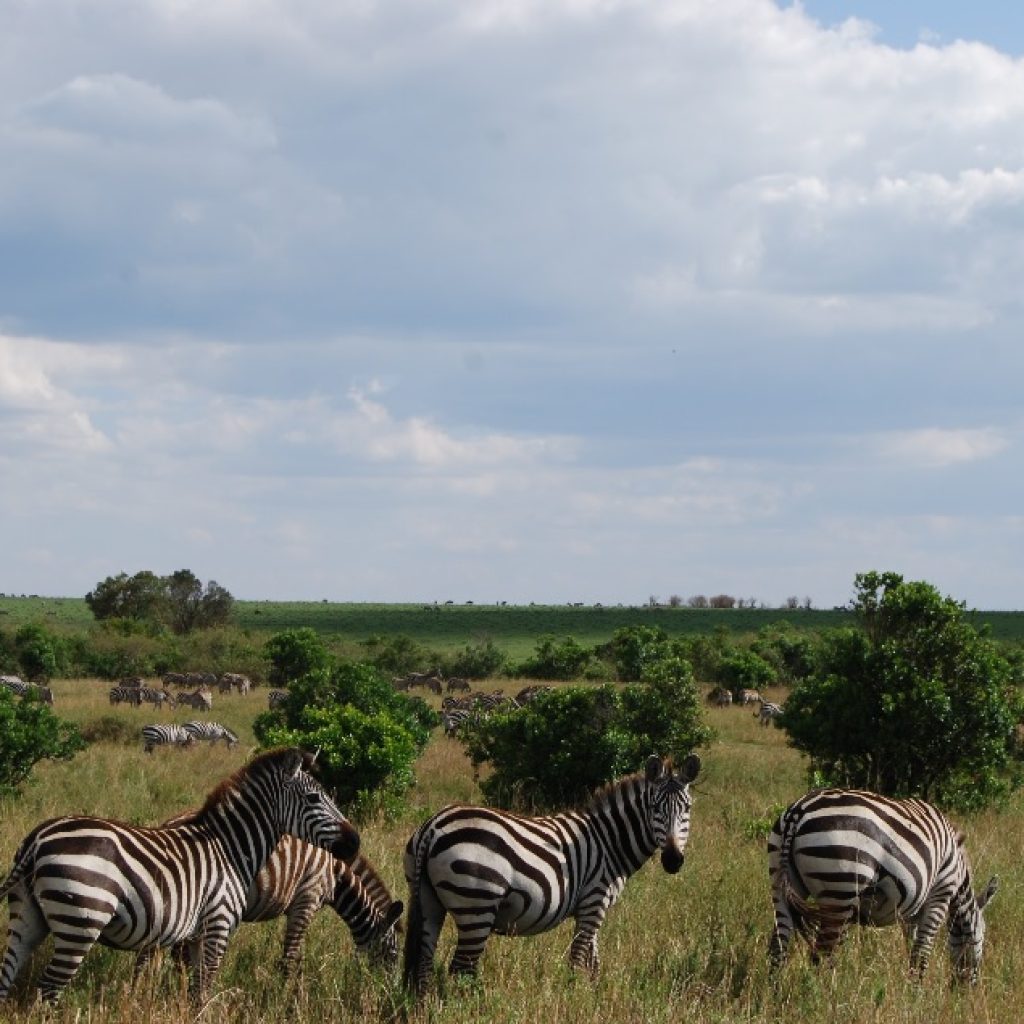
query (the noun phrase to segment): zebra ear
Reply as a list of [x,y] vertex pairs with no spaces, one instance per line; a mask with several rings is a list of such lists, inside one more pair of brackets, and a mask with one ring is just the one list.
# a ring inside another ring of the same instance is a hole
[[658,755],[653,754],[647,759],[645,770],[645,777],[648,782],[652,782],[660,776],[664,769],[664,764],[662,760]]
[[976,897],[976,900],[979,910],[983,910],[990,901],[998,889],[999,881],[998,876],[993,876],[988,883],[985,890],[980,896]]
[[685,760],[679,771],[678,776],[681,782],[687,784],[691,782],[698,776],[701,764],[700,756],[691,753]]

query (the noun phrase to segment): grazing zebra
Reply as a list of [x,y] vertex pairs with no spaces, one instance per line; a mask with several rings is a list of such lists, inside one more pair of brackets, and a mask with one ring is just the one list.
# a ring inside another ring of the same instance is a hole
[[122,703],[128,703],[137,707],[141,706],[141,688],[119,686],[115,686],[109,690],[109,701],[112,706]]
[[469,692],[471,688],[469,683],[466,679],[459,677],[452,677],[447,680],[446,687],[446,692],[451,693],[458,691],[463,692]]
[[761,725],[765,727],[769,726],[773,720],[778,719],[784,713],[781,705],[771,702],[763,702],[758,712],[754,713],[754,717],[758,718]]
[[137,950],[189,941],[192,995],[202,997],[221,964],[228,939],[241,920],[251,883],[284,834],[293,834],[346,860],[358,853],[359,835],[307,771],[312,759],[295,748],[274,750],[257,757],[214,789],[201,809],[182,824],[166,828],[143,828],[93,817],[71,816],[48,820],[36,826],[20,844],[11,873],[0,887],[0,899],[7,895],[10,907],[6,952],[0,970],[0,1000],[5,999],[20,969],[47,935],[53,934],[53,955],[42,974],[40,989],[43,999],[54,1000],[74,976],[88,950],[98,941],[117,949]]
[[708,703],[714,706],[721,707],[730,706],[733,702],[733,696],[730,690],[724,687],[716,687],[710,691],[706,699]]
[[445,736],[450,737],[455,736],[463,723],[477,719],[480,715],[475,708],[451,707],[441,711],[441,722]]
[[[349,862],[337,859],[328,852],[289,835],[284,835],[249,887],[242,920],[246,922],[266,922],[285,915],[287,922],[280,968],[287,974],[299,960],[304,939],[314,914],[327,907],[332,907],[349,928],[357,952],[367,956],[371,963],[383,966],[394,966],[398,957],[397,923],[403,911],[403,903],[394,899],[371,863],[361,853]],[[137,955],[136,974],[140,972],[156,950],[152,947]],[[194,817],[194,811],[165,822],[163,827],[178,825]]]
[[528,817],[483,807],[454,804],[436,813],[416,830],[405,848],[404,870],[411,889],[404,961],[404,981],[420,995],[425,990],[444,918],[451,912],[458,929],[457,947],[449,968],[452,974],[474,974],[489,934],[530,935],[546,931],[572,915],[577,926],[570,949],[570,964],[598,973],[597,931],[628,880],[660,847],[663,869],[672,874],[681,868],[690,828],[690,782],[698,775],[700,759],[691,754],[678,774],[657,756],[649,757],[645,772],[619,779],[600,792],[582,809],[545,817]]
[[34,696],[51,706],[54,702],[52,691],[49,687],[30,682],[26,682],[15,676],[0,676],[0,685],[18,697]]
[[750,689],[744,688],[739,690],[737,703],[742,706],[761,702],[762,698],[760,692],[755,689]]
[[798,929],[808,942],[814,962],[833,951],[851,920],[870,927],[900,923],[912,944],[910,960],[912,972],[923,976],[938,929],[948,917],[950,959],[957,980],[977,981],[986,932],[982,912],[996,890],[998,881],[994,876],[981,896],[974,895],[969,864],[963,846],[963,837],[937,809],[920,799],[898,800],[859,790],[825,789],[810,792],[790,806],[776,822],[768,841],[768,859],[775,916],[770,952],[773,967],[783,964],[793,931]]
[[195,737],[183,727],[175,724],[150,724],[141,729],[145,753],[151,753],[156,746],[170,745],[175,746],[191,746]]
[[282,705],[287,699],[289,694],[287,690],[279,689],[273,689],[268,692],[268,707],[271,711]]
[[191,721],[185,723],[182,727],[194,740],[208,741],[211,745],[222,738],[228,748],[233,748],[239,741],[238,735],[225,726],[215,722]]
[[177,703],[185,705],[197,710],[206,711],[212,710],[212,694],[210,690],[202,688],[193,692],[185,693],[179,693],[177,697]]
[[162,708],[163,704],[167,703],[168,707],[173,709],[176,705],[176,700],[169,692],[163,689],[159,689],[144,687],[137,689],[138,699],[137,704],[146,703],[152,703],[158,709]]

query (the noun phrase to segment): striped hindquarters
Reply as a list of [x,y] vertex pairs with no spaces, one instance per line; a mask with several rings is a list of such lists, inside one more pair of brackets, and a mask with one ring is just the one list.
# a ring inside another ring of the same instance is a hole
[[156,746],[172,745],[179,746],[189,746],[193,741],[193,737],[184,727],[174,724],[150,724],[141,729],[145,753],[151,753]]
[[779,817],[768,840],[768,860],[776,922],[771,944],[771,957],[776,966],[784,960],[793,931],[798,930],[809,940],[813,959],[832,953],[850,922],[880,927],[899,922],[912,938],[911,967],[923,972],[938,929],[949,915],[957,973],[976,974],[985,932],[980,913],[995,887],[981,900],[976,900],[971,887],[970,871],[958,832],[936,808],[919,799],[896,800],[862,790],[828,789],[813,791],[794,803]]

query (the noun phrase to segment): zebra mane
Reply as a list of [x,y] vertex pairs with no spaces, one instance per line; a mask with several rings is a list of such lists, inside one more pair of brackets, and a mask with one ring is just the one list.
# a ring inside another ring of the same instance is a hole
[[221,804],[228,792],[240,788],[250,776],[285,765],[289,761],[295,762],[299,758],[301,766],[308,769],[311,763],[309,755],[294,747],[280,747],[265,752],[255,757],[218,784],[207,796],[202,806],[195,811],[181,816],[184,820],[171,819],[177,824],[195,821]]
[[[579,806],[577,810],[591,810],[602,806],[612,794],[628,788],[636,784],[646,784],[645,772],[641,771],[611,781],[593,791],[590,797]],[[670,770],[672,766],[671,760],[667,760],[666,765]]]
[[371,902],[380,910],[386,910],[394,901],[386,884],[372,864],[362,854],[358,854],[352,861],[344,861],[334,858],[334,869],[336,882],[347,871],[358,878]]

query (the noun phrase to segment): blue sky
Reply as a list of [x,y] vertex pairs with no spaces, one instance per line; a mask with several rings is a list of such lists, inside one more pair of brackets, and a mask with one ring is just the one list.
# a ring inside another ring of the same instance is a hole
[[726,592],[775,605],[794,595],[826,607],[849,599],[855,573],[877,568],[928,581],[975,608],[1020,608],[1024,523],[1021,404],[1024,183],[1022,16],[991,5],[776,3],[765,0],[477,0],[203,4],[173,0],[45,0],[0,11],[0,475],[0,592],[83,594],[109,573],[188,568],[248,599],[627,601]]

